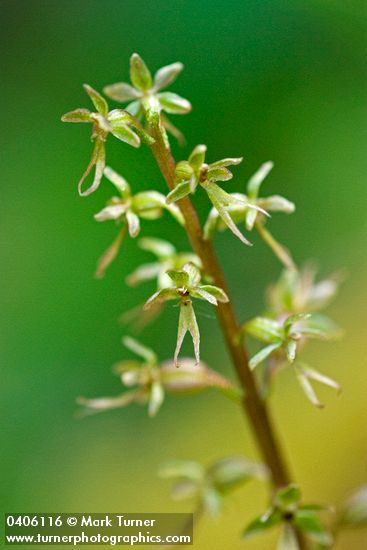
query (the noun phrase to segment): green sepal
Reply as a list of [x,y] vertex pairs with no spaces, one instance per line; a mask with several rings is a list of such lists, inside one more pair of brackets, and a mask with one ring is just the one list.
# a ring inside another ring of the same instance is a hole
[[186,114],[190,112],[192,107],[189,101],[174,93],[170,92],[163,92],[157,94],[158,100],[161,107],[164,111],[170,114]]
[[145,63],[141,57],[135,52],[130,59],[130,75],[131,81],[135,88],[144,92],[150,89],[153,85],[151,74]]
[[105,99],[95,90],[90,86],[88,84],[84,84],[83,86],[85,91],[86,91],[93,103],[98,113],[100,113],[102,116],[107,117],[108,113],[108,105]]

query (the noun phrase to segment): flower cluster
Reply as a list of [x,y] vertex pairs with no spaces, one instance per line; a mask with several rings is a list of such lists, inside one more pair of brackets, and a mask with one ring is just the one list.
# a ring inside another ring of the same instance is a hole
[[161,90],[171,85],[183,69],[183,63],[177,62],[163,67],[158,70],[153,78],[150,71],[143,60],[138,54],[134,53],[130,59],[130,77],[132,85],[124,82],[120,82],[106,86],[103,92],[110,98],[120,103],[130,102],[125,109],[136,117],[141,118],[147,111],[159,111],[163,126],[176,137],[179,141],[183,142],[183,137],[180,131],[172,124],[164,113],[173,114],[188,114],[191,110],[191,105],[189,101],[174,93],[170,92],[162,92]]

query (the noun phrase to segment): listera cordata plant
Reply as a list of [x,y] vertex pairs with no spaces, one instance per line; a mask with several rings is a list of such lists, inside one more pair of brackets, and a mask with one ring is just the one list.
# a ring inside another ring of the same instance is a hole
[[[79,184],[79,195],[86,196],[97,190],[103,178],[114,186],[115,192],[103,209],[94,216],[97,222],[112,220],[117,226],[117,237],[98,262],[97,276],[101,277],[118,254],[125,236],[135,237],[139,247],[155,258],[134,268],[126,277],[127,284],[134,288],[137,284],[153,282],[156,291],[145,301],[145,312],[156,308],[161,312],[167,301],[178,307],[178,327],[176,345],[167,359],[161,361],[153,350],[128,336],[122,342],[136,356],[117,363],[113,369],[120,377],[124,390],[119,396],[99,398],[78,398],[82,415],[138,403],[146,405],[150,416],[155,416],[162,406],[166,394],[187,394],[214,388],[242,407],[248,416],[263,462],[252,463],[242,456],[223,457],[211,464],[203,466],[193,461],[178,461],[162,470],[163,477],[175,477],[174,495],[180,498],[189,497],[195,500],[194,508],[215,515],[221,511],[223,502],[233,490],[251,479],[260,479],[270,485],[268,508],[244,530],[245,539],[274,527],[280,530],[278,550],[300,550],[331,547],[336,526],[324,527],[323,507],[302,503],[300,488],[291,480],[270,416],[267,401],[270,386],[279,369],[288,366],[294,370],[303,390],[314,405],[321,407],[312,383],[320,382],[339,390],[339,384],[300,359],[309,340],[335,338],[340,331],[322,312],[337,292],[339,281],[334,275],[317,283],[313,267],[298,269],[290,252],[270,233],[271,217],[276,212],[294,213],[295,204],[280,195],[264,195],[260,191],[264,181],[273,166],[271,162],[264,163],[239,193],[230,192],[229,183],[233,176],[231,169],[241,164],[242,158],[235,156],[207,162],[206,145],[196,145],[186,160],[175,161],[170,148],[168,132],[183,142],[183,136],[168,117],[190,113],[190,102],[167,89],[183,69],[182,63],[173,63],[158,70],[153,76],[139,54],[133,54],[130,61],[130,83],[120,82],[106,86],[103,91],[112,100],[127,105],[110,110],[102,95],[89,86],[85,86],[95,110],[77,109],[63,116],[62,121],[92,123],[93,156]],[[284,270],[279,280],[268,290],[265,311],[255,318],[238,322],[223,273],[214,251],[213,238],[216,231],[228,229],[246,245],[251,244],[249,235],[255,229],[281,262]],[[153,182],[149,191],[143,190],[106,165],[106,142],[110,135],[135,148],[145,145],[150,149],[169,188],[166,196],[159,190],[157,182]],[[200,332],[194,307],[201,300],[214,306],[231,359],[240,383],[240,388],[204,363],[200,354]],[[189,238],[193,250],[180,251],[168,239],[146,235],[146,229],[167,211]],[[193,202],[200,192],[208,198],[208,215],[203,227]],[[186,333],[191,336],[194,351],[193,358],[179,356]],[[248,359],[246,348],[247,337],[264,344]],[[84,188],[86,178],[94,170],[93,182]],[[341,523],[353,524],[346,512]]]

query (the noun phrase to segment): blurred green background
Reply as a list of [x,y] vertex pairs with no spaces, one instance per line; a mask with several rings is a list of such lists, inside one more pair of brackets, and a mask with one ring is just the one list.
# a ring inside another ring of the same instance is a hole
[[[90,127],[60,124],[60,114],[78,106],[91,107],[81,85],[84,81],[101,90],[104,84],[127,79],[129,54],[137,50],[153,69],[180,59],[186,67],[173,89],[193,102],[193,114],[173,119],[189,138],[186,150],[174,147],[177,158],[184,158],[196,143],[207,143],[209,162],[225,156],[245,156],[227,189],[243,191],[245,181],[261,162],[272,159],[276,167],[265,185],[267,191],[281,193],[297,203],[297,213],[291,217],[274,215],[270,224],[276,235],[292,249],[299,264],[312,257],[320,263],[322,275],[343,267],[349,275],[330,314],[347,331],[344,341],[308,347],[307,360],[342,383],[344,391],[339,399],[330,391],[319,390],[328,408],[315,411],[302,394],[290,368],[280,376],[271,405],[293,468],[307,501],[338,502],[367,478],[366,337],[366,175],[366,4],[362,1],[189,0],[185,1],[79,0],[1,0],[1,159],[2,191],[0,228],[1,272],[2,407],[1,488],[5,511],[79,511],[154,512],[190,510],[188,505],[170,503],[169,484],[156,478],[157,467],[168,458],[190,458],[206,462],[232,452],[256,457],[252,438],[239,410],[216,393],[178,399],[168,398],[158,418],[148,420],[145,408],[133,407],[79,420],[74,419],[76,395],[99,396],[119,393],[120,385],[109,365],[130,355],[119,342],[126,329],[118,323],[119,315],[145,299],[155,288],[148,284],[131,291],[124,285],[124,277],[148,257],[130,240],[103,280],[93,279],[96,260],[116,234],[112,223],[98,225],[92,218],[112,192],[106,181],[93,196],[80,200],[75,187],[91,155]],[[227,233],[215,238],[242,320],[262,310],[263,289],[280,275],[280,264],[255,236],[251,250]],[[264,509],[266,496],[264,488],[254,483],[236,493],[219,521],[205,520],[196,534],[195,549],[231,548],[272,549],[274,536],[244,543],[238,539],[245,522]],[[135,189],[166,188],[147,150],[136,151],[110,138],[108,145],[108,162],[127,177]],[[232,378],[232,371],[214,318],[200,317],[203,357],[214,368]],[[168,307],[158,321],[145,330],[141,338],[165,359],[173,353],[177,310]],[[188,241],[167,215],[161,221],[144,223],[143,235],[170,235],[177,246],[185,250]],[[344,533],[336,545],[337,550],[367,548],[367,532]],[[204,218],[209,206],[200,192],[196,202]],[[192,354],[189,341],[184,349]]]

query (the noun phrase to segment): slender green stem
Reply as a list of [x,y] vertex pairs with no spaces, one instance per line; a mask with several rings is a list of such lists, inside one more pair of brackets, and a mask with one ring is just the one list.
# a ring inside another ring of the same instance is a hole
[[[228,349],[244,394],[242,402],[243,409],[249,420],[256,441],[263,458],[269,469],[274,489],[287,485],[292,481],[266,404],[261,396],[254,377],[249,367],[247,352],[243,344],[239,342],[237,337],[240,328],[231,299],[228,303],[218,303],[217,313]],[[205,273],[212,277],[214,284],[220,287],[229,295],[228,287],[225,278],[211,242],[204,240],[202,229],[196,210],[189,197],[180,200],[178,204],[185,220],[185,228],[194,250],[201,259]],[[173,189],[175,185],[175,161],[158,120],[152,120],[149,124],[149,130],[155,141],[150,147],[169,188]],[[300,550],[304,550],[307,548],[302,536],[298,531],[297,536]]]

